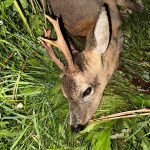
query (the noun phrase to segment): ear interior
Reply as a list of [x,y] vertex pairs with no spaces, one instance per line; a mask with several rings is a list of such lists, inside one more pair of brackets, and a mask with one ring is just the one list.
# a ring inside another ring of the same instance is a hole
[[107,49],[109,42],[110,35],[109,26],[109,22],[106,10],[105,11],[105,7],[102,7],[101,11],[97,19],[96,26],[95,24],[94,32],[89,34],[89,37],[87,37],[86,49],[93,49],[99,52],[100,53],[104,53]]

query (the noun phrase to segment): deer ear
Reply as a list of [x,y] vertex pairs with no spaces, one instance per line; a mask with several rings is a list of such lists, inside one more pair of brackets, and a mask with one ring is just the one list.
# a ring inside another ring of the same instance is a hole
[[95,40],[96,44],[95,42],[96,45],[95,50],[99,51],[100,53],[104,53],[106,50],[108,46],[109,42],[109,38],[110,34],[109,29],[109,23],[107,13],[104,7],[102,7],[102,9],[97,21],[96,24],[94,31]]
[[104,53],[106,50],[108,46],[109,42],[110,35],[109,26],[109,22],[108,18],[107,13],[104,7],[103,6],[99,15],[95,26],[94,31],[91,32],[87,38],[86,45],[86,49],[92,49],[98,51],[100,53]]

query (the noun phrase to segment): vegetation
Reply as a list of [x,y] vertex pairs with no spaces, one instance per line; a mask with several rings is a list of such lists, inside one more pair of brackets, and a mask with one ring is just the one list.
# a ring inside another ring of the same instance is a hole
[[[86,149],[99,150],[149,150],[150,146],[150,116],[137,116],[133,118],[113,120],[104,122],[96,121],[91,124],[84,130],[78,134],[72,133],[68,124],[68,104],[66,100],[62,95],[60,81],[59,77],[60,71],[47,55],[44,49],[38,41],[38,37],[43,34],[43,30],[47,25],[44,19],[44,15],[43,10],[37,1],[30,0],[31,6],[27,0],[2,0],[0,3],[0,149],[4,150],[8,149],[13,150],[65,150],[82,150]],[[150,92],[149,88],[150,84],[150,2],[144,0],[145,8],[143,13],[139,14],[132,14],[129,18],[124,20],[122,26],[125,37],[125,44],[121,55],[119,68],[113,76],[106,89],[101,106],[94,116],[95,120],[101,116],[124,111],[150,107]]]

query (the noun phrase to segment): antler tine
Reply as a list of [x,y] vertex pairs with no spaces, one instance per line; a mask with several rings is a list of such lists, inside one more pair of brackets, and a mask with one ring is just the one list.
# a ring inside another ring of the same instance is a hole
[[[64,64],[57,58],[53,50],[52,49],[51,45],[46,43],[41,40],[40,41],[41,43],[46,50],[48,54],[59,68],[63,71],[66,70],[64,68]],[[50,37],[51,34],[51,30],[46,30],[48,31],[44,30],[45,33],[44,34],[45,37]]]
[[39,38],[45,42],[55,46],[61,50],[64,55],[65,58],[68,64],[69,71],[72,72],[75,70],[75,65],[73,63],[72,57],[69,49],[65,40],[63,36],[60,28],[58,19],[56,20],[53,19],[46,15],[45,15],[47,19],[51,22],[55,30],[57,36],[57,40],[56,41],[43,38]]

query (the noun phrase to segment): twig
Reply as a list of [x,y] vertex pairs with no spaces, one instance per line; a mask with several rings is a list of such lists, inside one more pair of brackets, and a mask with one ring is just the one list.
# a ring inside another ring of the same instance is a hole
[[99,121],[114,120],[124,118],[128,118],[142,116],[150,115],[150,109],[146,108],[141,109],[137,110],[123,112],[110,115],[107,116],[103,116],[97,119],[93,120],[92,120],[89,122]]

